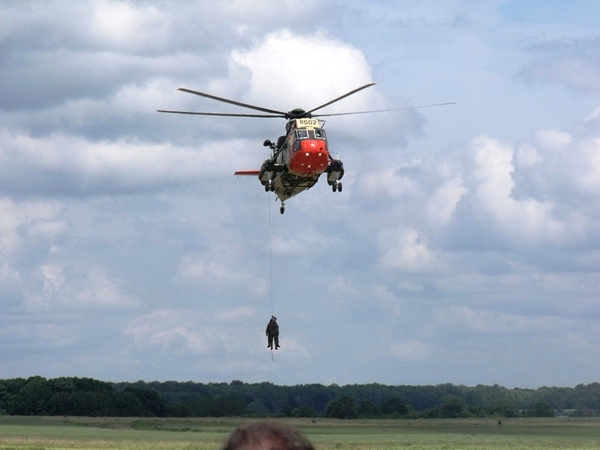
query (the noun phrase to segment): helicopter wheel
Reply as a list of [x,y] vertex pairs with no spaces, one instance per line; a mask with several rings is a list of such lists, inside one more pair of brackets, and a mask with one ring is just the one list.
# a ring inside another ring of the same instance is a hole
[[332,191],[335,192],[337,191],[337,183],[338,185],[337,181],[335,182],[331,185],[332,187]]
[[285,208],[286,207],[282,206],[280,208],[280,213],[283,214],[284,214],[285,210]]
[[342,183],[340,182],[338,182],[337,188],[338,192],[340,192],[341,194],[342,190]]
[[269,187],[271,192],[274,192],[275,190],[274,182],[271,179],[269,182]]

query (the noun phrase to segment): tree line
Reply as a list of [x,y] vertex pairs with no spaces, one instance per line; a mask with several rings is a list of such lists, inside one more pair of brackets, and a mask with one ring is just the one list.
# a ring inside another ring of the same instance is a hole
[[109,383],[88,378],[66,377],[51,379],[36,376],[25,379],[21,378],[0,380],[0,414],[19,415],[53,415],[139,417],[226,417],[237,416],[260,417],[327,417],[347,419],[358,418],[447,418],[470,417],[550,417],[557,413],[575,416],[600,415],[600,382],[572,387],[543,387],[536,389],[505,388],[498,385],[469,387],[460,385],[446,384],[431,386],[393,386],[374,383],[358,385],[336,385],[306,384],[291,386],[280,386],[267,382],[250,384],[235,380],[229,383],[163,382]]

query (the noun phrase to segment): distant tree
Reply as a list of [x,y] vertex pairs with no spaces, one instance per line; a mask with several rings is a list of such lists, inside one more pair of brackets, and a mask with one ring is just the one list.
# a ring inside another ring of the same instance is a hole
[[53,394],[51,386],[48,382],[48,380],[40,376],[35,376],[27,379],[26,383],[19,392],[21,399],[20,405],[21,409],[15,414],[30,415],[42,415],[49,414],[48,407],[48,403]]
[[279,414],[280,417],[292,417],[294,409],[289,405],[285,405],[281,410]]
[[167,416],[172,417],[194,417],[194,413],[188,405],[180,403],[174,403],[176,404],[171,404],[167,406]]
[[264,405],[264,400],[260,398],[256,398],[248,403],[246,406],[247,413],[254,416],[260,416],[264,417],[269,415],[269,409]]
[[147,412],[150,415],[161,417],[166,416],[167,410],[166,404],[156,391],[149,389],[136,387],[132,386],[133,387],[128,387],[122,392],[126,393],[130,393],[137,397],[143,407]]
[[430,419],[436,418],[440,418],[442,415],[440,408],[441,407],[435,407],[429,408],[422,413],[423,417],[426,418],[432,418]]
[[404,415],[408,413],[410,409],[407,405],[404,400],[398,397],[392,397],[383,403],[380,407],[381,413],[387,416],[392,416],[399,417]]
[[293,410],[291,415],[294,417],[305,418],[319,417],[319,415],[316,410],[308,406],[304,405]]
[[356,417],[356,410],[354,400],[349,396],[345,395],[337,399],[331,400],[327,406],[326,415],[327,417],[343,419],[351,419]]
[[212,410],[213,412],[212,416],[219,417],[224,417],[241,416],[245,414],[246,410],[246,404],[245,400],[241,397],[237,395],[227,395],[216,398],[214,401]]
[[213,415],[212,404],[213,406],[213,400],[210,396],[206,395],[201,395],[188,402],[184,404],[191,410],[194,417],[209,417]]
[[117,417],[147,417],[153,415],[143,407],[139,398],[131,392],[113,392],[106,396],[106,408],[108,412],[104,414],[93,414],[96,415],[103,415]]
[[503,401],[498,400],[488,405],[485,409],[486,415],[496,417],[508,417],[506,418],[515,417],[518,415],[516,410],[509,402]]
[[381,413],[380,409],[378,408],[372,400],[364,400],[359,403],[358,407],[357,412],[358,417],[372,418],[380,415]]
[[527,414],[530,417],[555,417],[555,412],[551,405],[545,402],[537,402],[532,404],[530,408],[528,409]]
[[461,416],[465,408],[465,402],[463,398],[455,395],[449,395],[444,397],[443,396],[440,406],[441,417],[448,418],[456,418]]

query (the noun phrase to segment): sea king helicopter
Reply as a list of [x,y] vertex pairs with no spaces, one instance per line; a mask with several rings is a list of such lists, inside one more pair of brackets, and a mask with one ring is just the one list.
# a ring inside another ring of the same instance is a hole
[[[270,109],[240,102],[185,88],[179,88],[180,91],[245,108],[262,112],[264,114],[251,114],[157,110],[162,113],[231,117],[270,118],[286,118],[286,134],[278,138],[276,143],[266,139],[262,145],[271,149],[270,158],[264,161],[260,170],[241,170],[234,172],[234,175],[257,176],[266,192],[274,192],[280,202],[280,214],[285,212],[285,201],[314,186],[322,175],[326,174],[326,179],[333,192],[342,192],[343,186],[341,180],[344,175],[344,167],[342,161],[331,156],[324,127],[325,122],[316,117],[325,117],[393,111],[398,109],[377,110],[324,114],[313,114],[317,111],[376,84],[369,83],[307,111],[297,108],[287,112]],[[440,106],[452,103],[441,104],[420,106]]]

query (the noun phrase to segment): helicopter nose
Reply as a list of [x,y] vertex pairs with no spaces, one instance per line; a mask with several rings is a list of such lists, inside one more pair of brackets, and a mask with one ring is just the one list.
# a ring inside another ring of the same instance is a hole
[[290,169],[291,169],[303,175],[310,176],[317,174],[323,173],[327,168],[329,160],[329,156],[326,147],[325,141],[321,140],[303,140],[301,146],[294,156]]

